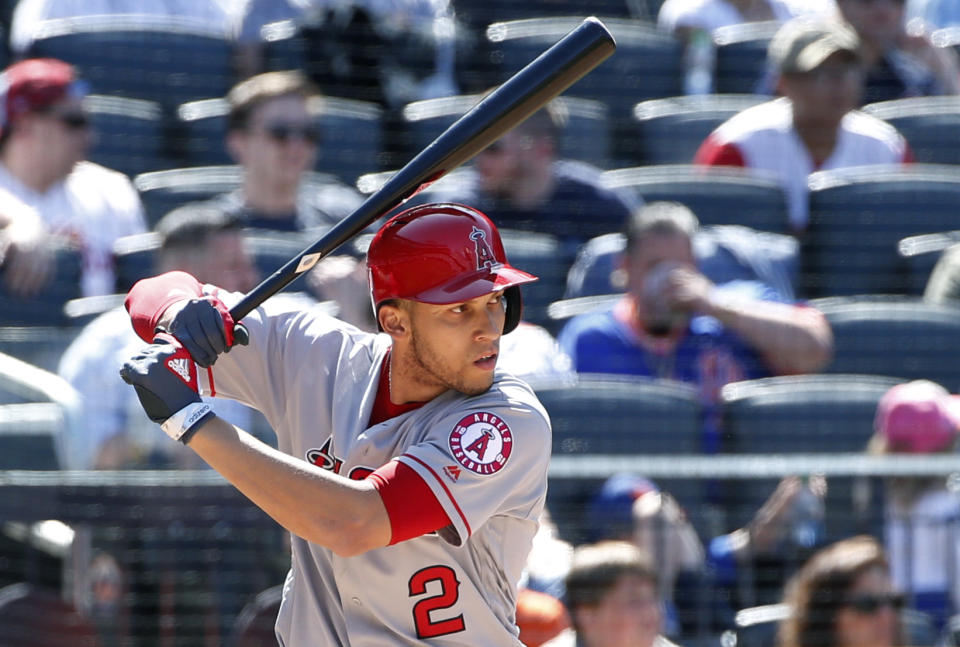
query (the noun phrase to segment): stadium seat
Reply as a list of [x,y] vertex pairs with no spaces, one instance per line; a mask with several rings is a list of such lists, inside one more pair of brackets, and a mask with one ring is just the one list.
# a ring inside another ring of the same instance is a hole
[[712,32],[716,50],[715,79],[715,92],[745,94],[761,92],[767,70],[767,49],[770,41],[781,24],[776,21],[742,23],[721,27]]
[[[223,165],[170,169],[142,174],[135,177],[133,182],[139,193],[149,222],[153,226],[165,215],[173,209],[191,202],[208,199],[235,190],[241,186],[242,178],[240,167],[232,165]],[[340,181],[332,176],[320,173],[311,173],[305,177],[304,182],[320,186],[335,183],[339,185]]]
[[2,282],[0,282],[0,326],[20,325],[33,326],[53,326],[66,325],[70,323],[63,311],[66,302],[81,295],[80,279],[82,266],[81,252],[69,244],[61,244],[54,247],[52,259],[53,268],[47,284],[41,291],[28,297],[24,297],[10,293]]
[[897,250],[900,257],[904,259],[907,267],[909,284],[907,290],[909,294],[920,295],[924,293],[933,271],[943,254],[949,249],[956,247],[954,253],[960,252],[960,231],[954,231],[925,234],[903,238],[898,243]]
[[960,96],[929,96],[927,97],[916,97],[872,103],[862,107],[862,111],[890,123],[906,138],[917,162],[939,164],[960,164],[960,152],[954,144],[955,135],[960,129]]
[[559,240],[551,235],[503,228],[500,232],[504,247],[511,264],[537,276],[540,279],[523,290],[523,316],[525,320],[551,329],[552,322],[546,313],[550,303],[561,298],[565,288],[566,276],[573,259],[565,252],[564,247]]
[[[549,414],[553,430],[553,455],[697,454],[701,446],[701,410],[696,390],[691,386],[677,382],[618,376],[591,375],[580,377],[575,385],[542,385],[534,389]],[[582,516],[586,501],[599,487],[603,479],[569,478],[551,478],[548,493],[548,505],[561,533],[574,538],[584,531]],[[675,496],[691,517],[698,515],[701,500],[699,480],[657,479],[658,485]]]
[[929,379],[939,383],[952,392],[960,391],[960,325],[960,309],[950,305],[927,303],[918,298],[875,295],[857,297],[835,297],[812,300],[810,304],[821,310],[831,324],[834,336],[834,358],[824,371],[830,373],[854,373],[893,376],[906,380]]
[[87,157],[92,161],[132,177],[138,174],[171,167],[161,104],[151,101],[101,95],[89,95],[84,100],[84,110],[89,114],[95,137]]
[[729,118],[747,108],[769,100],[767,96],[748,94],[716,94],[683,96],[649,100],[636,104],[633,113],[638,137],[634,162],[639,166],[665,164],[691,164],[702,141],[718,126]]
[[92,624],[75,609],[73,605],[65,601],[58,591],[43,588],[25,582],[8,585],[0,590],[0,624],[3,628],[0,644],[4,647],[52,647],[56,645],[70,645],[74,647],[100,647],[101,643]]
[[265,24],[260,30],[260,43],[262,50],[264,68],[269,71],[290,70],[304,70],[307,64],[307,42],[299,31],[295,20],[289,19]]
[[[793,282],[799,261],[799,252],[796,240],[789,235],[762,232],[739,226],[719,225],[702,227],[693,239],[694,253],[701,271],[712,281],[719,284],[740,280],[760,281],[774,289],[786,300],[794,300]],[[564,299],[612,293],[624,290],[623,277],[615,273],[626,241],[622,234],[615,233],[600,236],[590,240],[581,247],[568,273]]]
[[[609,167],[610,145],[608,129],[608,110],[605,104],[593,100],[570,97],[559,97],[554,103],[558,115],[566,121],[559,142],[559,157],[579,160],[603,168]],[[413,102],[404,107],[402,113],[408,154],[411,158],[425,148],[450,125],[481,100],[482,95],[460,95]]]
[[105,15],[93,15],[77,18],[50,20],[40,24],[29,55],[59,58],[76,66],[95,93],[156,101],[171,111],[184,102],[214,96],[224,96],[232,81],[232,47],[228,38],[208,35],[188,21],[165,17],[149,18],[141,15],[127,21],[123,16]]
[[[638,101],[682,95],[682,46],[680,42],[648,23],[619,19],[603,19],[617,43],[617,53],[570,87],[569,95],[597,100],[609,106],[614,150],[613,155],[614,163],[621,165],[631,158],[632,122],[632,108]],[[580,23],[581,19],[574,17],[558,17],[520,20],[490,24],[486,32],[492,59],[498,67],[499,80],[503,81],[529,63]]]
[[960,166],[914,164],[866,167],[817,172],[810,176],[810,220],[804,243],[799,291],[805,297],[842,296],[861,294],[908,294],[911,288],[909,272],[898,250],[899,241],[906,237],[952,230],[957,227],[956,208],[960,201]]
[[78,324],[69,326],[31,325],[0,325],[0,353],[6,354],[48,371],[56,372],[62,354],[79,333],[82,327]]
[[[336,97],[324,97],[310,108],[316,117],[320,133],[319,152],[315,170],[339,177],[344,183],[353,184],[360,175],[380,170],[380,155],[383,144],[382,108],[372,103]],[[185,164],[192,166],[227,164],[232,162],[226,146],[228,104],[221,98],[189,102],[176,109],[182,140],[181,148]]]
[[760,177],[744,169],[720,167],[705,167],[690,165],[660,165],[662,166],[622,168],[603,172],[603,182],[607,187],[631,189],[646,202],[669,200],[680,202],[692,209],[703,225],[741,225],[764,231],[787,233],[788,227],[785,195],[782,188],[772,180]]
[[244,607],[234,623],[229,641],[225,644],[229,647],[277,647],[277,642],[274,629],[282,597],[282,585],[278,585],[261,592],[256,598]]

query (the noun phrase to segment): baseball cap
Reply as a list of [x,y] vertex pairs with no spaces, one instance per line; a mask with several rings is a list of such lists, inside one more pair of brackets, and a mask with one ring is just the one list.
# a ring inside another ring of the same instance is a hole
[[87,84],[78,80],[72,66],[60,60],[49,58],[38,58],[20,61],[6,68],[0,75],[0,129],[3,129],[27,112],[43,110],[66,98],[81,98],[88,93]]
[[812,71],[824,62],[828,57],[837,52],[845,51],[859,57],[860,40],[854,30],[839,20],[796,18],[785,23],[775,34],[771,40],[768,50],[768,59],[780,73],[803,73]]
[[587,518],[589,540],[596,542],[604,539],[619,538],[631,535],[633,530],[633,504],[643,494],[660,491],[657,485],[649,479],[632,473],[617,473],[608,478],[588,503]]
[[941,385],[927,380],[917,380],[894,386],[885,393],[878,404],[874,424],[875,432],[882,435],[886,440],[891,451],[907,453],[927,453],[945,450],[951,445],[960,430],[960,396],[952,395]]

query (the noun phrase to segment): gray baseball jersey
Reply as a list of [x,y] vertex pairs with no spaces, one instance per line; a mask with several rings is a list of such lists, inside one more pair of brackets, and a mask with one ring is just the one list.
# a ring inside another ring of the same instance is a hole
[[[269,302],[243,319],[250,333],[250,346],[237,347],[219,358],[212,373],[217,395],[236,399],[260,410],[276,430],[280,450],[351,478],[361,478],[395,458],[416,471],[440,502],[452,525],[440,531],[347,558],[293,535],[291,563],[277,624],[277,636],[284,647],[315,645],[388,646],[420,644],[451,645],[520,645],[515,624],[516,589],[545,501],[551,434],[548,416],[530,388],[515,377],[498,371],[491,389],[476,397],[448,391],[417,409],[368,427],[377,390],[381,365],[392,340],[387,336],[367,333],[315,311],[297,311]],[[230,306],[240,295],[218,294]],[[305,510],[314,504],[304,499]]]

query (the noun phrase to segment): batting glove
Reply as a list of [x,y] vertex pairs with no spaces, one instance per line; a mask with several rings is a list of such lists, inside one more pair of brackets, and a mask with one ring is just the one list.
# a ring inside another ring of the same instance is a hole
[[125,382],[134,386],[142,407],[152,421],[160,424],[163,431],[172,438],[186,444],[199,424],[213,415],[210,405],[202,402],[198,392],[199,388],[197,366],[184,347],[180,345],[171,336],[160,334],[153,343],[125,362],[120,371],[120,375]]
[[242,325],[235,323],[225,304],[217,298],[205,298],[191,299],[174,317],[166,331],[179,341],[198,365],[205,368],[213,365],[220,353],[228,352],[234,344],[246,345],[249,341],[248,333]]

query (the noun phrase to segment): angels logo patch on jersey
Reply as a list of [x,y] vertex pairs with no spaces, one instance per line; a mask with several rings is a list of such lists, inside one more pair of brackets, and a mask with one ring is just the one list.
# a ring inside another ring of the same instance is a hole
[[449,445],[455,459],[465,468],[478,474],[486,475],[495,473],[504,467],[511,454],[513,443],[512,432],[503,420],[491,413],[481,412],[463,417],[455,426],[449,437]]

